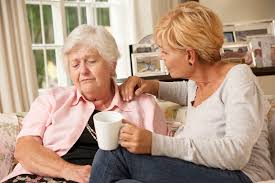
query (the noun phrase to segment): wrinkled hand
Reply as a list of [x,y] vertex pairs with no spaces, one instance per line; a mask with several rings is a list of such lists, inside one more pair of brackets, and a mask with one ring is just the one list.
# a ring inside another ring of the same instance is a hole
[[152,137],[152,133],[150,131],[140,128],[137,127],[132,124],[128,123],[125,119],[124,121],[125,123],[124,124],[120,131],[119,142],[120,140],[120,145],[128,150],[129,152],[137,154],[151,154]]
[[124,101],[130,101],[135,97],[133,96],[138,96],[144,93],[150,93],[154,95],[157,95],[158,89],[159,86],[158,81],[152,80],[143,80],[143,79],[136,76],[130,76],[125,82],[119,86],[119,90],[122,97]]
[[133,99],[134,95],[138,96],[139,95],[144,91],[141,88],[143,82],[142,79],[136,76],[130,76],[125,82],[119,86],[120,93],[124,101],[131,101]]
[[88,183],[89,181],[90,176],[92,167],[89,165],[83,165],[85,166],[70,164],[66,164],[63,169],[62,172],[62,176],[64,179],[73,181],[81,183]]

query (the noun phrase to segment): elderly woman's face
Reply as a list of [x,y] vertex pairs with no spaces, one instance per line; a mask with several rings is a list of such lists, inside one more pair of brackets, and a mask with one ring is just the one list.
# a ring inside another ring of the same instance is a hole
[[110,84],[113,72],[113,69],[109,63],[101,57],[97,50],[89,48],[83,46],[73,50],[68,55],[70,75],[72,80],[74,84],[88,100],[94,100],[103,96],[100,95],[106,94],[103,91],[110,89]]

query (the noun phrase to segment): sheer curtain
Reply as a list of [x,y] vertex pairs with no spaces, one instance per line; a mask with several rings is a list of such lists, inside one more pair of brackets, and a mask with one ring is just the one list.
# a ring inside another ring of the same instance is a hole
[[177,4],[181,2],[180,0],[151,0],[152,17],[152,21],[153,25],[156,25],[160,17],[161,17],[166,14],[169,10],[177,6]]
[[17,112],[28,111],[31,103],[38,94],[38,90],[35,66],[35,62],[33,57],[31,45],[31,41],[27,19],[26,12],[25,2],[22,0],[1,0],[0,3],[0,64],[0,81],[1,85],[0,90],[0,112]]
[[132,16],[132,20],[130,24],[132,27],[132,39],[133,43],[135,43],[145,36],[153,33],[154,26],[155,26],[159,19],[161,17],[165,14],[171,9],[175,7],[179,2],[179,0],[141,0],[135,1],[137,0],[132,0],[131,8],[129,8],[133,14]]
[[130,59],[129,52],[129,45],[137,43],[139,40],[145,36],[153,33],[153,29],[159,18],[165,14],[168,10],[174,7],[178,4],[179,0],[108,0],[114,4],[110,13],[111,22],[112,26],[112,33],[116,39],[118,45],[121,52],[121,58],[118,62],[117,67],[117,78],[127,78],[131,73]]

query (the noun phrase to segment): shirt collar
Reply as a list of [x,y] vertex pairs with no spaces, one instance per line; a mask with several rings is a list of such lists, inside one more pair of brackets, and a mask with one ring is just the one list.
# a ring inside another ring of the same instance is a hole
[[75,97],[72,102],[72,106],[74,106],[78,104],[80,100],[89,101],[86,99],[85,98],[78,89],[74,86],[73,89],[74,89],[74,93]]
[[[118,86],[114,80],[113,81],[113,85],[115,90],[115,94],[110,105],[104,110],[107,111],[112,110],[116,108],[117,107],[121,110],[126,112],[128,111],[132,111],[130,106],[129,104],[131,103],[124,102],[121,97],[119,91]],[[89,102],[74,85],[74,95],[76,96],[73,101],[72,104],[72,106],[74,106],[78,104],[80,100],[83,100]]]
[[114,88],[115,90],[115,94],[111,103],[110,106],[105,109],[107,111],[112,110],[117,107],[121,110],[124,111],[132,111],[128,104],[122,100],[122,96],[121,98],[119,91],[118,86],[114,80],[113,81]]

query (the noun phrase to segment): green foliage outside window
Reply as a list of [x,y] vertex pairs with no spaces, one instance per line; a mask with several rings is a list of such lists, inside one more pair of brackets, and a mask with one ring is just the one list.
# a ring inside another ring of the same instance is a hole
[[31,33],[32,43],[37,44],[42,43],[42,38],[41,25],[41,21],[40,14],[39,5],[27,5],[28,19],[30,31]]
[[47,50],[47,65],[48,77],[49,87],[53,87],[57,85],[58,82],[57,79],[56,62],[55,50],[51,49],[52,50]]
[[44,60],[43,50],[33,50],[34,55],[36,63],[36,68],[38,83],[39,88],[44,88],[46,83],[45,69]]
[[99,25],[106,26],[110,26],[109,9],[110,8],[98,8],[96,9],[97,15],[97,24]]
[[77,8],[78,7],[65,7],[65,11],[66,23],[67,34],[69,34],[73,29],[79,25],[78,19]]
[[86,9],[87,8],[83,7],[81,9],[81,23],[83,24],[87,24],[87,18]]
[[43,5],[43,13],[44,23],[45,39],[45,43],[54,43],[54,35],[53,24],[52,9],[50,5]]

